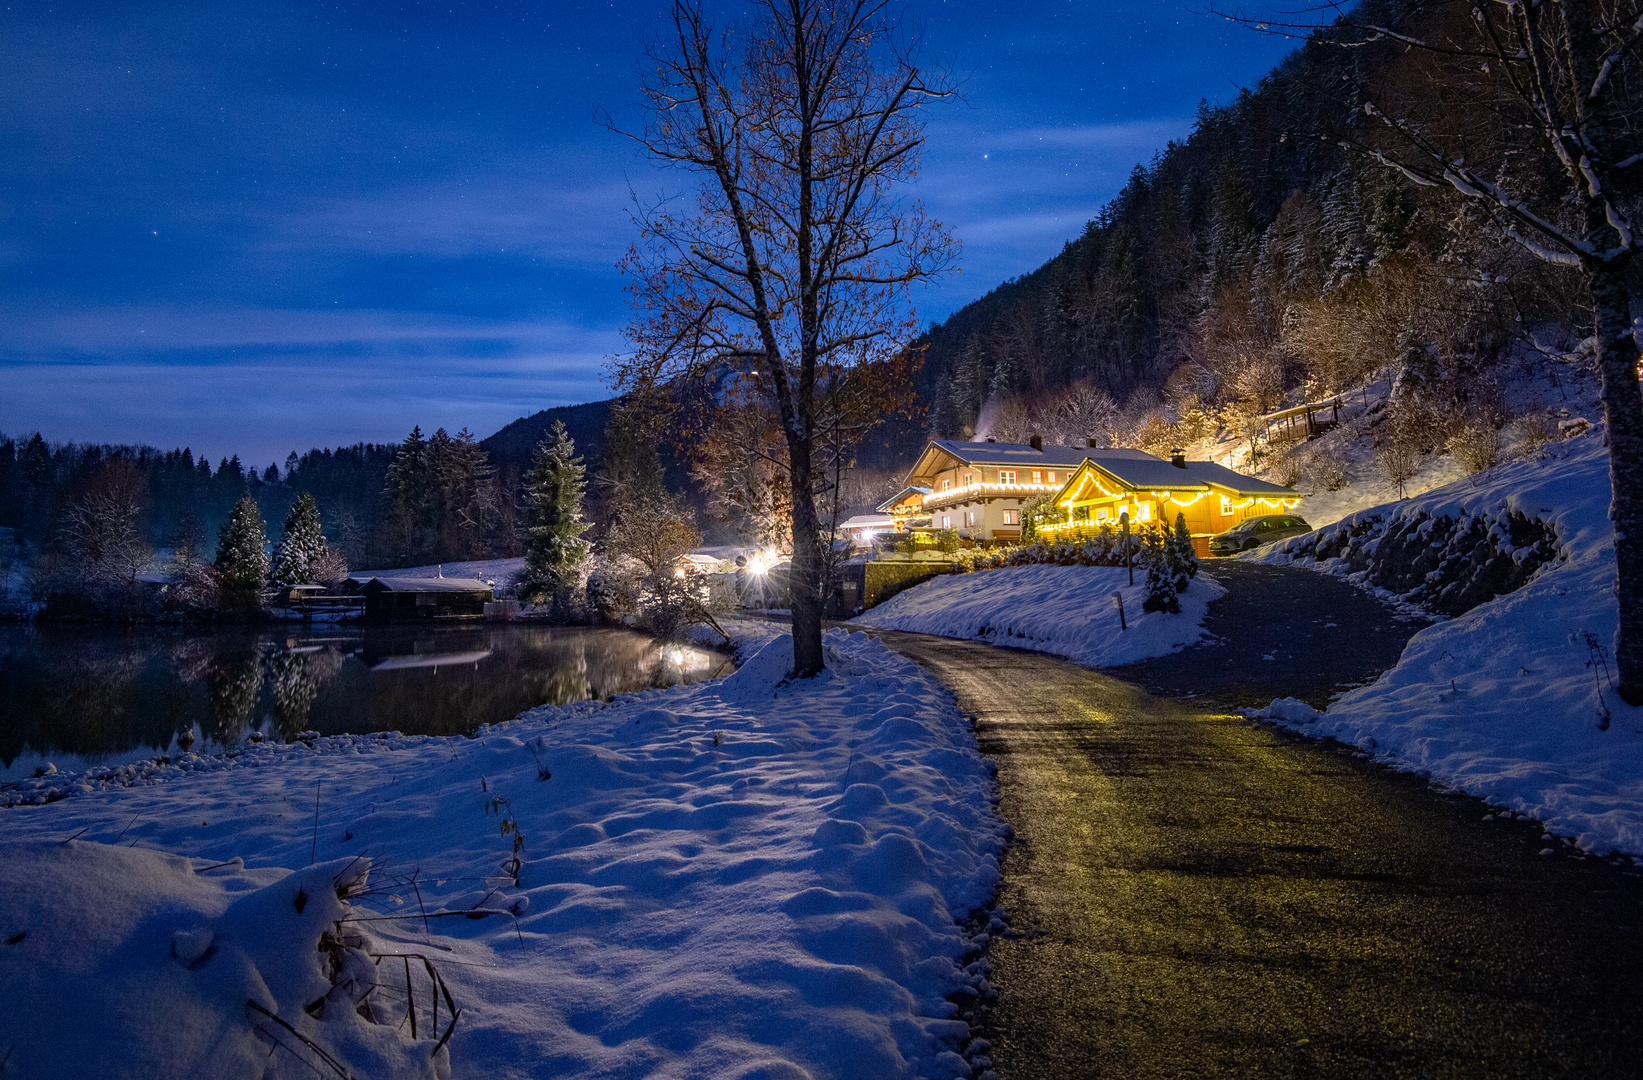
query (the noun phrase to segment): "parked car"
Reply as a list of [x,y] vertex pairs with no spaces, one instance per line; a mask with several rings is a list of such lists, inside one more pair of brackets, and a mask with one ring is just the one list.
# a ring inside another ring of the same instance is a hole
[[1266,515],[1244,520],[1232,528],[1211,538],[1208,545],[1211,556],[1225,556],[1252,549],[1260,545],[1305,534],[1312,531],[1312,527],[1302,518],[1292,515]]

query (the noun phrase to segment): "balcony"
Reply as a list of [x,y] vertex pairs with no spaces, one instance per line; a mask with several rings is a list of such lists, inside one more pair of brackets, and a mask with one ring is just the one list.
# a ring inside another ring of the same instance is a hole
[[922,505],[928,510],[970,502],[985,498],[1009,498],[1028,499],[1036,496],[1055,493],[1061,489],[1062,484],[1026,483],[1003,484],[999,483],[974,483],[922,496]]

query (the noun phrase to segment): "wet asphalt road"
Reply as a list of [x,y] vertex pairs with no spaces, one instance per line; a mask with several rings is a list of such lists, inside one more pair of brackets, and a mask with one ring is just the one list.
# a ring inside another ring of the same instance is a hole
[[[1183,1077],[1643,1077],[1643,876],[1548,844],[1532,823],[1482,820],[1489,808],[1365,761],[1333,743],[1306,740],[1231,716],[1204,699],[1265,700],[1284,692],[1286,662],[1258,660],[1274,682],[1229,671],[1226,657],[1248,647],[1232,641],[1113,673],[1198,698],[1152,696],[1135,684],[1046,656],[939,638],[884,632],[885,641],[937,673],[975,717],[981,748],[999,765],[1000,812],[1016,832],[1004,861],[999,905],[1012,928],[987,948],[998,999],[971,1018],[1002,1080]],[[1317,699],[1324,685],[1355,681],[1416,630],[1374,605],[1367,624],[1326,628],[1371,660],[1333,666],[1295,696]],[[1314,597],[1334,583],[1302,571],[1228,571],[1225,611],[1261,611],[1276,586]],[[1301,617],[1268,608],[1267,628]],[[1363,645],[1371,625],[1388,640]]]

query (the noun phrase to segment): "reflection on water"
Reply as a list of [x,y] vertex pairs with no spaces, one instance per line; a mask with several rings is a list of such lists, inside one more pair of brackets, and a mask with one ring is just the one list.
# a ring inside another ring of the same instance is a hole
[[0,628],[0,781],[27,776],[50,760],[60,769],[143,759],[190,748],[204,752],[237,745],[254,734],[284,740],[309,730],[332,734],[396,730],[410,734],[460,734],[540,704],[559,704],[722,675],[732,670],[725,656],[708,650],[663,643],[630,631],[608,628],[535,628],[524,623],[462,628],[367,627],[308,633],[231,628],[207,634],[180,630],[42,627]]

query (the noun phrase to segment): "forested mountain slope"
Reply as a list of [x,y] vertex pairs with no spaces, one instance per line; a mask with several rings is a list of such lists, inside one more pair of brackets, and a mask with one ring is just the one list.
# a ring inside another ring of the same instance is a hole
[[[1236,428],[1293,393],[1330,394],[1386,369],[1422,382],[1427,406],[1455,417],[1499,412],[1495,365],[1533,335],[1549,352],[1589,333],[1571,296],[1574,274],[1549,268],[1507,244],[1475,205],[1467,206],[1449,186],[1419,187],[1362,151],[1396,147],[1397,135],[1364,108],[1369,100],[1440,142],[1492,161],[1529,195],[1560,174],[1489,90],[1485,65],[1383,42],[1343,49],[1340,30],[1325,30],[1300,47],[1255,87],[1224,107],[1201,106],[1193,134],[1135,169],[1127,185],[1055,259],[979,299],[928,332],[921,387],[934,433],[955,437],[976,433],[1015,437],[1034,429],[1061,440],[1093,435],[1124,443],[1183,437],[1160,429],[1180,422]],[[1429,41],[1466,39],[1473,35],[1469,5],[1418,0],[1366,0],[1351,17]]]

